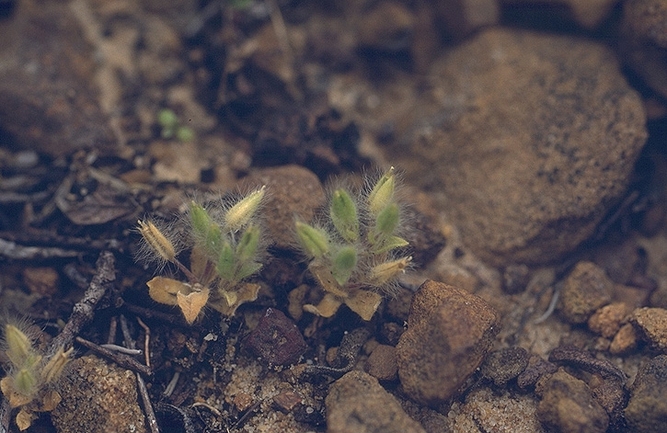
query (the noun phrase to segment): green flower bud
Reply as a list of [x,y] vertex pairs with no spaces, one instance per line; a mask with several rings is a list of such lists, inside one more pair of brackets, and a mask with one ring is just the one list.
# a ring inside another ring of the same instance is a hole
[[315,258],[322,258],[329,250],[329,238],[327,234],[324,230],[316,228],[304,223],[297,221],[296,224],[296,232],[301,245],[306,252],[311,256]]
[[216,255],[223,242],[221,229],[211,218],[208,212],[204,207],[193,201],[190,206],[190,217],[197,244],[201,246],[207,254]]
[[234,279],[235,268],[236,264],[236,256],[234,251],[230,243],[226,241],[224,241],[218,253],[218,259],[216,265],[216,270],[219,276],[224,279],[229,281]]
[[394,167],[391,167],[377,182],[371,191],[368,197],[368,204],[370,212],[374,215],[378,215],[380,211],[389,205],[393,200],[395,185],[395,180]]
[[351,246],[344,246],[337,251],[333,259],[332,274],[340,286],[344,286],[349,279],[357,264],[357,253],[355,248]]
[[377,215],[375,227],[375,231],[382,238],[387,238],[393,234],[399,223],[399,206],[395,203],[391,203],[380,211]]
[[28,336],[17,327],[8,323],[5,327],[5,338],[7,349],[6,354],[12,364],[16,367],[23,367],[29,360],[35,356],[34,350],[31,342]]
[[38,385],[37,386],[38,380],[36,373],[31,369],[26,368],[22,368],[16,372],[13,378],[16,389],[19,393],[25,396],[31,396],[37,391]]
[[240,281],[253,275],[257,273],[262,268],[262,264],[257,262],[248,262],[250,263],[245,263],[240,266],[236,274],[235,279],[236,282]]
[[243,263],[250,261],[255,257],[258,249],[260,236],[260,229],[256,226],[250,225],[243,234],[236,248],[236,255],[238,262]]
[[228,210],[225,216],[225,226],[231,231],[235,231],[239,230],[248,223],[253,218],[265,195],[266,187],[262,186],[261,188],[251,193],[233,206]]
[[348,192],[342,189],[336,189],[333,194],[330,209],[330,217],[335,228],[346,241],[351,242],[355,242],[359,236],[359,224],[356,206]]

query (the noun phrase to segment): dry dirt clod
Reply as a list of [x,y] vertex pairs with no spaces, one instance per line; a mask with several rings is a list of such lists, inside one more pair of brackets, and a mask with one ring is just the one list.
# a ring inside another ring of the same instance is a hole
[[667,383],[664,379],[667,375],[667,355],[660,355],[645,363],[641,368],[632,386],[630,399],[624,413],[631,431],[641,433],[667,431],[667,400],[665,396],[667,392]]
[[667,352],[667,310],[662,308],[641,308],[634,310],[630,318],[630,322],[634,325],[640,336],[654,348],[664,353]]
[[327,413],[327,433],[347,433],[351,432],[360,433],[382,432],[391,433],[426,433],[421,425],[406,414],[397,400],[382,387],[375,378],[366,373],[359,371],[353,371],[348,373],[335,382],[331,387],[325,401]]
[[248,176],[248,181],[267,186],[269,193],[261,211],[265,217],[269,238],[277,247],[286,248],[295,246],[292,231],[286,228],[293,227],[295,216],[308,224],[312,220],[316,209],[324,204],[325,198],[324,190],[317,176],[306,168],[294,165],[288,165],[276,168],[267,168],[255,171]]
[[538,264],[562,258],[592,235],[609,208],[620,201],[625,193],[629,175],[646,140],[646,118],[640,97],[625,81],[613,52],[601,45],[568,37],[494,28],[480,33],[436,60],[429,74],[432,91],[420,98],[408,136],[392,157],[404,159],[409,179],[419,184],[441,190],[447,198],[443,205],[461,231],[463,241],[485,260],[501,265],[515,263]]
[[379,380],[386,381],[396,380],[398,371],[396,357],[396,349],[392,346],[380,344],[373,349],[366,362],[365,369],[367,373]]
[[484,361],[481,367],[481,372],[483,376],[493,381],[496,386],[505,386],[508,382],[521,374],[525,370],[528,365],[529,355],[525,349],[520,347],[511,347],[497,351],[491,352]]
[[406,393],[416,401],[430,405],[436,405],[445,401],[454,395],[465,381],[477,368],[481,363],[499,330],[500,325],[498,313],[485,301],[477,296],[452,286],[429,280],[422,285],[415,295],[410,311],[408,322],[408,329],[400,338],[396,348],[400,381]]
[[146,431],[144,414],[139,406],[137,392],[135,375],[130,371],[105,362],[94,356],[84,356],[71,362],[69,374],[63,378],[60,393],[63,399],[52,413],[53,422],[59,432],[76,433],[104,433],[108,432],[131,433],[141,433]]
[[598,309],[611,301],[611,292],[613,288],[613,283],[605,274],[603,270],[593,263],[583,261],[578,263],[566,279],[561,294],[559,305],[559,309],[562,316],[569,322],[575,324],[585,323],[592,314]]
[[560,368],[556,373],[539,381],[536,388],[536,392],[541,398],[537,413],[540,420],[545,427],[555,429],[562,433],[605,433],[609,424],[609,418],[606,412],[595,399],[586,383],[570,375]]
[[257,356],[262,358],[262,362],[270,366],[287,365],[297,363],[308,347],[304,339],[296,325],[280,311],[269,307],[261,318],[256,328],[252,330],[244,342],[251,352]]

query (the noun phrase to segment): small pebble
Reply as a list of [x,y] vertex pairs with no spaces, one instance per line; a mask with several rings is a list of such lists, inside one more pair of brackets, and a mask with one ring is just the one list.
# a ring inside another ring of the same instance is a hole
[[256,328],[252,330],[248,337],[244,340],[244,344],[254,355],[259,357],[270,366],[287,365],[297,363],[308,347],[302,335],[296,325],[279,310],[269,307],[261,318]]

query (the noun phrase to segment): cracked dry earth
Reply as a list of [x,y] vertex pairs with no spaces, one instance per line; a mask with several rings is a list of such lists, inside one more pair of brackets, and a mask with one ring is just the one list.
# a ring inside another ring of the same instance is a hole
[[[49,357],[60,344],[76,350],[55,390],[62,397],[55,409],[33,405],[27,422],[3,394],[0,432],[108,432],[467,432],[667,432],[667,184],[667,3],[663,0],[521,0],[384,0],[380,1],[214,0],[9,0],[0,2],[0,307],[2,317],[23,317],[33,324],[34,345]],[[252,280],[260,286],[258,297],[227,318],[210,308],[190,327],[174,308],[152,302],[145,283],[158,273],[177,273],[135,262],[140,240],[135,222],[149,215],[177,227],[190,199],[212,200],[264,184],[269,192],[262,210],[269,245],[260,274]],[[400,173],[412,267],[368,322],[344,306],[329,320],[303,311],[304,304],[317,304],[323,295],[293,241],[294,218],[310,222],[324,205],[331,178],[358,186],[365,172],[383,171],[393,165]],[[4,347],[0,356],[2,377],[14,374]],[[159,115],[167,110],[174,120],[169,134]]]

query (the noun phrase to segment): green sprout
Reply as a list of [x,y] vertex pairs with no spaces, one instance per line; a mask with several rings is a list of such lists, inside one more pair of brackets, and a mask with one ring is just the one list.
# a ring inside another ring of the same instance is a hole
[[343,303],[366,320],[370,320],[382,300],[381,292],[386,292],[410,263],[412,257],[399,255],[396,251],[408,246],[408,242],[397,234],[400,230],[402,221],[401,210],[395,194],[396,176],[392,167],[371,186],[369,191],[357,194],[358,200],[353,199],[354,194],[344,188],[334,188],[329,200],[328,221],[322,226],[310,225],[301,221],[296,222],[296,236],[303,253],[310,258],[309,269],[326,293],[318,305],[304,305],[304,310],[324,317],[331,317]]
[[179,141],[184,142],[190,142],[194,140],[195,134],[191,128],[181,125],[178,117],[173,110],[164,108],[157,113],[157,122],[161,128],[161,134],[162,138],[169,139],[175,138]]
[[61,376],[64,369],[69,361],[73,348],[66,351],[61,347],[48,357],[39,351],[27,331],[22,329],[18,324],[6,324],[4,328],[4,345],[6,357],[9,361],[8,375],[0,380],[0,390],[5,396],[11,408],[20,408],[15,420],[17,425],[21,431],[26,430],[36,417],[35,412],[53,411],[61,399],[61,395],[52,388]]
[[260,285],[244,281],[255,274],[262,268],[259,258],[264,251],[262,243],[262,230],[257,221],[258,212],[266,192],[264,187],[254,191],[235,203],[223,203],[224,211],[215,218],[213,212],[195,201],[191,202],[189,207],[190,267],[186,267],[177,257],[175,242],[170,240],[169,231],[160,229],[151,221],[139,221],[138,227],[146,246],[146,250],[159,260],[173,264],[182,271],[187,278],[187,282],[161,276],[155,277],[148,282],[149,294],[156,302],[179,307],[188,323],[194,323],[204,306],[208,305],[227,316],[232,316],[241,304],[256,300]]

